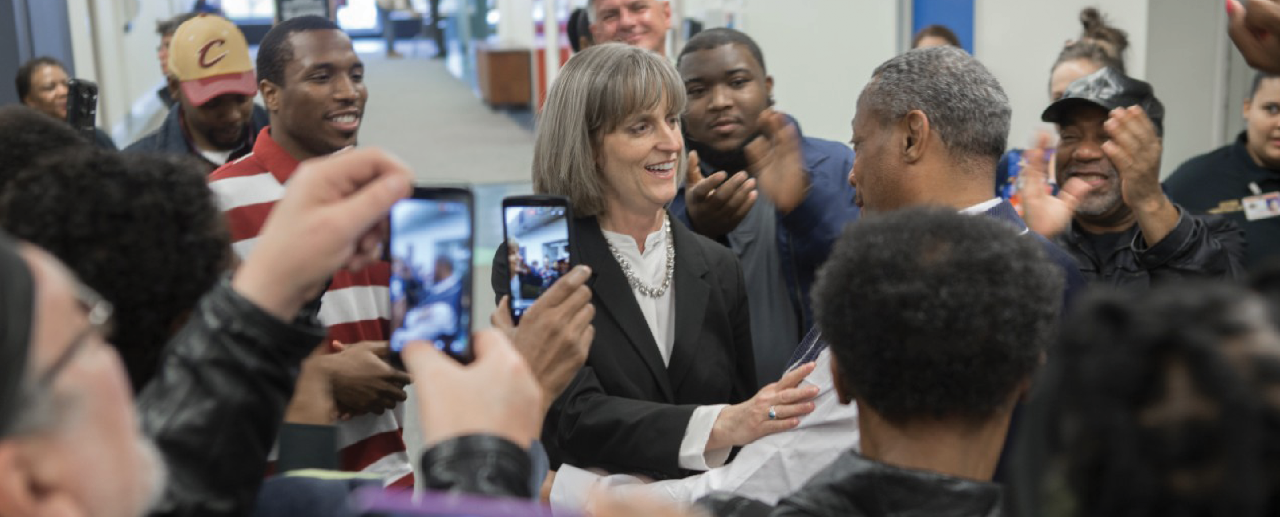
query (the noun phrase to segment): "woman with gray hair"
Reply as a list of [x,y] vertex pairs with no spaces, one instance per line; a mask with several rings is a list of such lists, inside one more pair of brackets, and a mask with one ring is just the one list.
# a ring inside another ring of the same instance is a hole
[[[756,385],[745,288],[740,266],[730,250],[672,221],[665,207],[675,196],[686,165],[680,119],[686,104],[685,88],[675,68],[659,55],[618,43],[590,47],[569,60],[550,90],[537,130],[533,170],[535,192],[568,196],[574,212],[577,261],[591,267],[595,334],[587,362],[549,411],[542,436],[554,464],[567,463],[575,466],[666,479],[724,464],[732,448],[797,425],[799,417],[812,411],[810,388],[794,388],[811,367],[751,395]],[[509,288],[506,244],[495,255],[493,285],[503,315]]]

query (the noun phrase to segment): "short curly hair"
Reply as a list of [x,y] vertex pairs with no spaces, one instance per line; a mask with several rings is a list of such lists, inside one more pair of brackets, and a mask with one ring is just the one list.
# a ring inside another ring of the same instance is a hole
[[288,63],[294,59],[293,48],[289,40],[294,33],[318,30],[342,30],[339,26],[326,18],[315,16],[301,16],[286,20],[274,26],[262,39],[256,59],[256,67],[259,80],[266,80],[278,86],[285,86],[285,70]]
[[33,166],[18,173],[7,191],[0,195],[0,226],[16,237],[44,248],[64,262],[84,283],[100,293],[115,306],[115,326],[109,339],[120,351],[136,392],[156,373],[162,349],[200,297],[212,288],[231,261],[230,237],[200,165],[187,157],[123,154],[86,147],[39,160]]
[[90,146],[89,142],[69,124],[24,105],[8,105],[0,108],[0,193],[4,192],[8,184],[17,173],[42,157],[69,148]]
[[1262,297],[1234,284],[1197,280],[1165,285],[1153,290],[1131,291],[1107,290],[1091,292],[1075,305],[1050,368],[1050,392],[1056,395],[1049,436],[1061,436],[1056,454],[1065,460],[1064,472],[1080,515],[1101,516],[1188,515],[1274,515],[1280,487],[1279,405],[1271,394],[1280,388],[1280,363],[1272,353],[1249,348],[1262,339],[1275,346],[1274,319]]
[[847,227],[818,276],[813,298],[817,322],[841,371],[837,384],[888,421],[902,424],[921,419],[957,418],[977,422],[1011,409],[1009,402],[1018,385],[1033,375],[1059,318],[1063,295],[1063,274],[1047,257],[1040,242],[1001,220],[936,208],[911,208],[867,218]]

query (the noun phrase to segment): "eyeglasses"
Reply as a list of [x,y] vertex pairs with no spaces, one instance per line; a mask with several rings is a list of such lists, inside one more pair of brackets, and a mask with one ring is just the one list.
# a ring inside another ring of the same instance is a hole
[[52,364],[36,381],[36,388],[44,388],[50,386],[61,371],[65,370],[79,351],[83,349],[90,340],[91,335],[96,333],[104,337],[110,334],[113,306],[96,292],[87,286],[77,283],[76,297],[84,309],[88,320],[88,326],[76,335],[71,342]]

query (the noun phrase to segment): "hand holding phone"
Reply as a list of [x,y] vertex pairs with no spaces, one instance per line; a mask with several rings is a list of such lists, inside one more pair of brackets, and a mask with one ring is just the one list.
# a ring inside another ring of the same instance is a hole
[[512,322],[509,312],[509,297],[503,297],[490,319],[493,326],[506,332],[530,366],[545,393],[544,401],[549,406],[570,383],[587,358],[595,334],[592,322],[595,314],[591,290],[586,284],[592,275],[587,265],[578,265],[541,296],[525,314],[519,328]]
[[67,84],[68,88],[67,111],[67,122],[79,131],[92,133],[96,126],[96,113],[98,101],[98,86],[94,82],[82,79],[70,79]]
[[409,341],[425,341],[462,363],[470,363],[474,358],[471,343],[471,274],[474,226],[472,193],[466,189],[416,187],[411,198],[399,201],[390,212],[390,241],[391,274],[390,285],[391,323],[392,332],[390,341],[391,359],[394,364],[401,364],[399,355]]
[[511,196],[503,200],[504,237],[507,245],[510,289],[510,311],[513,322],[518,323],[524,312],[560,278],[567,274],[577,260],[573,250],[571,226],[572,212],[566,197],[535,195],[531,196]]

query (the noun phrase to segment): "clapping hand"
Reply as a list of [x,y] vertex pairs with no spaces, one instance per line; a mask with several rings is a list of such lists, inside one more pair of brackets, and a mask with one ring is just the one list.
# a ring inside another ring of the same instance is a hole
[[1048,238],[1054,237],[1067,229],[1070,225],[1075,211],[1081,200],[1093,188],[1085,181],[1076,177],[1067,180],[1056,197],[1051,195],[1048,180],[1049,135],[1041,133],[1034,148],[1028,149],[1023,153],[1023,166],[1018,175],[1018,192],[1023,210],[1024,220],[1030,230]]
[[758,121],[761,135],[746,146],[748,170],[757,180],[760,189],[775,206],[780,213],[788,214],[803,202],[810,187],[809,174],[805,171],[799,133],[796,128],[784,114],[767,108],[761,114]]
[[746,171],[737,172],[731,176],[722,170],[704,178],[699,168],[700,162],[696,152],[690,152],[688,162],[685,199],[688,209],[688,214],[694,230],[701,234],[714,238],[724,235],[736,228],[753,206],[758,195],[755,189],[757,180],[750,177]]

